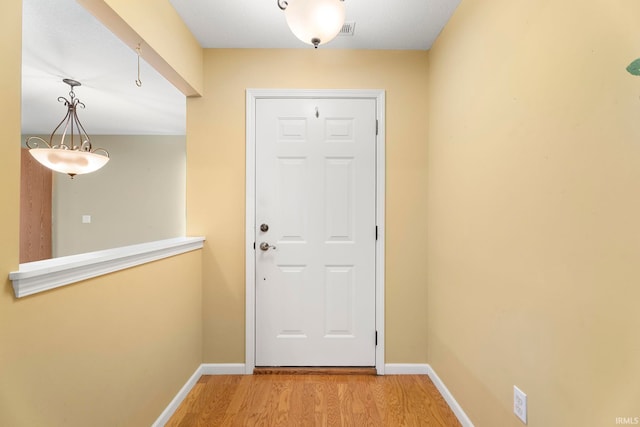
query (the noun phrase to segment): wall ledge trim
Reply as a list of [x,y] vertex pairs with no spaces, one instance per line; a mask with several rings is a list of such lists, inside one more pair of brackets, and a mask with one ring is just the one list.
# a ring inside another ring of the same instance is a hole
[[128,268],[202,248],[204,244],[205,237],[180,237],[174,238],[69,256],[21,264],[18,271],[11,272],[8,277],[13,283],[15,297],[19,298],[85,280]]

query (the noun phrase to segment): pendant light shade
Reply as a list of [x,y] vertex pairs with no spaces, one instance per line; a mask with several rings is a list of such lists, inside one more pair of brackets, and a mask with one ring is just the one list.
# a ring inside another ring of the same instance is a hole
[[65,149],[47,148],[35,148],[30,150],[30,154],[40,163],[46,167],[57,172],[69,174],[72,177],[78,174],[84,174],[93,172],[101,168],[108,162],[109,158],[104,155],[96,154],[95,152]]
[[[39,163],[53,171],[69,174],[72,178],[76,175],[94,172],[104,166],[109,160],[109,155],[106,150],[99,148],[93,149],[89,137],[77,116],[77,109],[86,106],[75,97],[74,87],[82,85],[78,82],[69,78],[62,81],[70,86],[69,98],[59,97],[59,101],[64,103],[67,108],[67,113],[51,134],[48,142],[39,137],[34,136],[27,138],[26,143],[30,153]],[[58,130],[62,131],[59,142],[55,144],[54,139]]]
[[284,10],[287,23],[294,35],[302,41],[315,47],[327,43],[337,36],[344,24],[345,18],[344,0],[289,0],[285,2],[278,1],[280,8]]

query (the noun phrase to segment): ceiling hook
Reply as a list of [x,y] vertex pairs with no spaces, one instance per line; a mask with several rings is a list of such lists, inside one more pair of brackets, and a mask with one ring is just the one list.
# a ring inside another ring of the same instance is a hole
[[140,76],[140,62],[141,50],[141,46],[139,42],[136,48],[137,53],[137,57],[138,63],[137,62],[138,67],[137,72],[138,70],[137,76],[137,80],[136,78],[135,82],[138,87],[140,87],[142,86],[142,82]]

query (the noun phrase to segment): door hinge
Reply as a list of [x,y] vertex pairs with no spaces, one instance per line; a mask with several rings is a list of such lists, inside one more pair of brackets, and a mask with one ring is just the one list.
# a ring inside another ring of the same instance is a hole
[[378,135],[378,121],[376,118],[376,127],[375,131],[376,133],[374,134]]
[[377,242],[378,238],[378,227],[376,224],[375,231],[375,239]]
[[378,344],[378,331],[375,331],[375,346],[379,345]]
[[253,248],[255,251],[256,246],[255,241],[253,243]]

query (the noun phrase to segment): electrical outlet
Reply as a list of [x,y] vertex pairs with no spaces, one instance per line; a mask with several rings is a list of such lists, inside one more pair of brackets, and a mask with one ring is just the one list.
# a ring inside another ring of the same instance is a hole
[[527,424],[527,395],[514,385],[514,412],[519,419],[525,424]]

